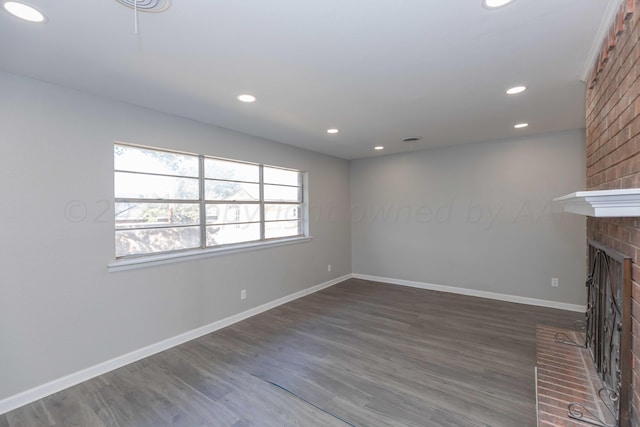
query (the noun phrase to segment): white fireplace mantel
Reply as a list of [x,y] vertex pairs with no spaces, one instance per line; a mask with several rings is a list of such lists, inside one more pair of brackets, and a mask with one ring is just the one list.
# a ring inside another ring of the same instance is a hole
[[561,203],[565,212],[584,215],[594,217],[640,217],[640,188],[633,188],[631,189],[603,190],[589,191],[581,191],[573,193],[554,199],[554,203]]

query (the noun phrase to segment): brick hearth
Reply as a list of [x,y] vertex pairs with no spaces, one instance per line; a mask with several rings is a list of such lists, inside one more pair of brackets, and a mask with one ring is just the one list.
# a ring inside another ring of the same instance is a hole
[[602,419],[609,423],[616,422],[597,397],[597,392],[603,385],[595,370],[589,350],[556,342],[555,337],[557,333],[563,333],[576,342],[584,342],[584,337],[574,331],[538,325],[536,334],[537,408],[539,427],[583,427],[590,424],[568,418],[568,405],[573,402],[578,402],[593,410]]

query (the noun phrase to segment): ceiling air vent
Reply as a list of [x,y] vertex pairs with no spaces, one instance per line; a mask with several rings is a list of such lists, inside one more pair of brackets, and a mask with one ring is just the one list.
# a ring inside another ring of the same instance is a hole
[[406,137],[401,140],[404,142],[414,142],[418,141],[422,139],[422,137],[419,137],[415,136],[413,137]]
[[128,7],[134,9],[136,6],[138,11],[143,12],[162,12],[169,8],[171,4],[171,0],[115,0],[118,2]]

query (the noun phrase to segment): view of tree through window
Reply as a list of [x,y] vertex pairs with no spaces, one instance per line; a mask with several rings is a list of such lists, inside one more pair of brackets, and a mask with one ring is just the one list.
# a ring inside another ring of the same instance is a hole
[[298,236],[303,235],[302,218],[303,198],[302,175],[300,171],[197,155],[115,143],[114,150],[115,226],[116,258],[185,250]]

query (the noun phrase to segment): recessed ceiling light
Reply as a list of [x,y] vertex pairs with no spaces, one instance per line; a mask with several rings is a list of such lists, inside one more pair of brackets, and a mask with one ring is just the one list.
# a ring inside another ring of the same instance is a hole
[[335,134],[339,132],[339,129],[333,128],[329,129],[328,128],[326,132],[330,134]]
[[382,150],[385,148],[382,146],[376,146],[375,145],[374,150]]
[[483,0],[482,5],[486,8],[490,9],[494,9],[502,7],[512,2],[512,0]]
[[255,96],[248,94],[242,94],[237,97],[238,100],[242,102],[249,103],[256,101],[256,100]]
[[518,129],[527,127],[528,125],[528,123],[520,123],[515,125],[514,124],[514,128]]
[[518,94],[523,92],[527,89],[526,86],[516,86],[507,90],[506,93],[510,95]]
[[41,23],[45,22],[45,16],[40,12],[36,9],[26,4],[12,1],[6,1],[3,5],[5,10],[15,16],[22,19],[30,22]]

